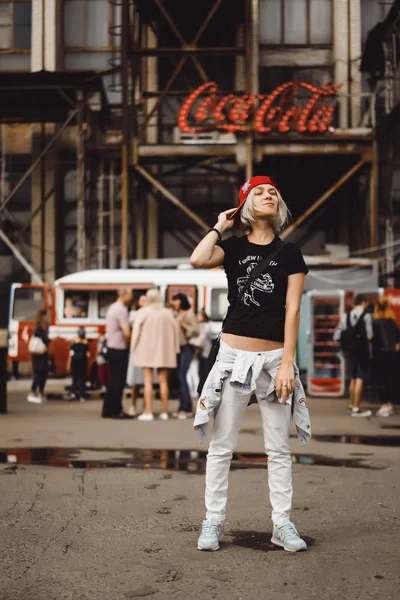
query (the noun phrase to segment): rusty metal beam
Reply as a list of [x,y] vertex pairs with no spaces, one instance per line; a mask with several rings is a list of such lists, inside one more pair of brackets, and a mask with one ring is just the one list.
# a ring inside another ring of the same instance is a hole
[[[164,88],[162,91],[160,96],[150,112],[145,118],[145,121],[141,129],[140,136],[142,135],[148,123],[153,115],[158,109],[166,93],[167,93],[186,62],[187,56],[183,56],[175,68]],[[217,0],[207,15],[191,44],[191,45],[186,48],[191,48],[196,46],[200,38],[223,0]],[[160,51],[160,47],[157,47],[156,51]],[[154,49],[146,49],[152,51]],[[167,52],[168,54],[172,54],[171,52]]]
[[206,231],[209,229],[209,225],[204,221],[195,213],[190,209],[166,188],[146,170],[142,167],[140,165],[136,165],[135,167],[139,174],[145,179],[165,197],[176,206],[190,218]]
[[[187,43],[180,31],[167,11],[161,0],[154,0],[159,9],[170,26],[170,27],[182,44],[183,47],[187,45]],[[196,57],[192,56],[191,58],[193,62],[204,82],[207,82],[209,79],[202,66]]]
[[221,55],[237,55],[245,53],[245,47],[222,47],[217,46],[209,47],[200,47],[194,44],[187,44],[179,48],[171,48],[169,47],[165,48],[159,47],[152,49],[140,49],[138,48],[130,50],[130,54],[134,55],[147,56],[178,55],[184,55],[186,57],[190,55],[212,55],[216,54]]
[[71,113],[67,119],[42,151],[36,160],[32,164],[11,191],[0,207],[0,213],[4,210],[7,205],[26,180],[31,174],[40,162],[57,140],[69,124],[78,113],[78,109],[74,109]]
[[348,171],[317,200],[292,224],[282,232],[281,236],[282,240],[286,238],[314,213],[321,205],[325,203],[327,199],[331,197],[334,192],[336,191],[358,171],[365,164],[363,159],[359,161],[359,162]]
[[30,263],[26,259],[11,241],[0,227],[0,238],[7,246],[12,252],[14,256],[27,271],[32,277],[33,283],[43,283],[43,280]]

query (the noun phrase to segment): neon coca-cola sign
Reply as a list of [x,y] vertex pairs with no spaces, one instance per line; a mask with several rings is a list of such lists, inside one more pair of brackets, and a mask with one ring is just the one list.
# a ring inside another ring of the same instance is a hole
[[[244,132],[253,130],[262,133],[266,133],[274,131],[281,133],[292,131],[301,133],[310,132],[324,132],[331,129],[336,103],[335,96],[341,86],[330,83],[326,83],[320,88],[306,82],[288,82],[279,86],[268,95],[245,94],[241,96],[230,94],[221,97],[217,95],[218,85],[214,82],[209,82],[202,85],[195,90],[185,99],[178,113],[178,125],[181,131],[192,134],[206,131],[219,130],[230,132],[240,131]],[[304,89],[310,96],[306,104],[299,105],[300,91],[303,99]]]

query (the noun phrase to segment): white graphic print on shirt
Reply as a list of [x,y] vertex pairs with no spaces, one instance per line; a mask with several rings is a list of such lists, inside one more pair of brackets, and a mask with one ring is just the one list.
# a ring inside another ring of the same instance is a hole
[[[255,292],[258,291],[265,293],[272,293],[275,286],[270,275],[265,273],[255,279],[251,284],[249,290],[245,293],[243,297],[240,297],[241,302],[243,302],[245,306],[250,306],[249,302],[260,307],[260,303],[254,297]],[[247,275],[243,277],[239,277],[237,280],[238,291],[240,296],[253,270],[257,266],[257,262],[251,262],[246,269]],[[246,262],[246,258],[242,263],[242,264]]]

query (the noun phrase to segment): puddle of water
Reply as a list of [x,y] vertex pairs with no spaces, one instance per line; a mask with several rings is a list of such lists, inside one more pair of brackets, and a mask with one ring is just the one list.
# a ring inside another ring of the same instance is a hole
[[[231,541],[232,544],[240,547],[252,549],[265,552],[278,551],[278,552],[284,550],[271,542],[271,533],[252,530],[233,530],[227,534],[227,538]],[[307,536],[301,536],[306,542],[308,547],[311,547],[314,543],[315,539]],[[222,544],[220,548],[223,548]]]
[[[205,473],[206,451],[173,450],[123,449],[119,450],[103,448],[99,449],[37,448],[30,449],[12,449],[0,450],[0,463],[5,463],[18,465],[42,465],[60,467],[85,468],[104,468],[119,467],[143,469],[162,469],[192,473]],[[363,458],[348,458],[338,459],[328,456],[292,454],[292,462],[298,464],[325,466],[375,469],[373,470],[384,468],[369,465],[364,462]],[[231,465],[232,470],[255,468],[267,468],[267,458],[265,454],[251,453],[234,453]]]
[[[395,447],[400,447],[400,436],[394,435],[377,435],[373,436],[369,435],[360,436],[352,435],[339,435],[335,434],[329,435],[313,435],[313,441],[350,444],[359,444],[376,446]],[[396,427],[390,426],[391,429]],[[381,427],[385,428],[386,426]]]

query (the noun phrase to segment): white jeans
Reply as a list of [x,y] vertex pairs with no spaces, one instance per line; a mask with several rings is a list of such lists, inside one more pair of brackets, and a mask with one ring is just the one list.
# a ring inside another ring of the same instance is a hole
[[[251,394],[238,393],[230,384],[230,374],[224,383],[220,403],[216,410],[212,436],[207,456],[205,501],[206,505],[206,518],[225,520],[228,486],[229,470],[233,452],[235,450],[239,431]],[[270,495],[270,502],[272,506],[272,519],[275,524],[286,522],[290,519],[292,500],[292,471],[291,452],[289,444],[291,413],[290,405],[265,401],[260,401],[259,404],[262,420],[265,452],[268,456],[268,479]],[[276,351],[271,351],[271,357],[276,362]]]

